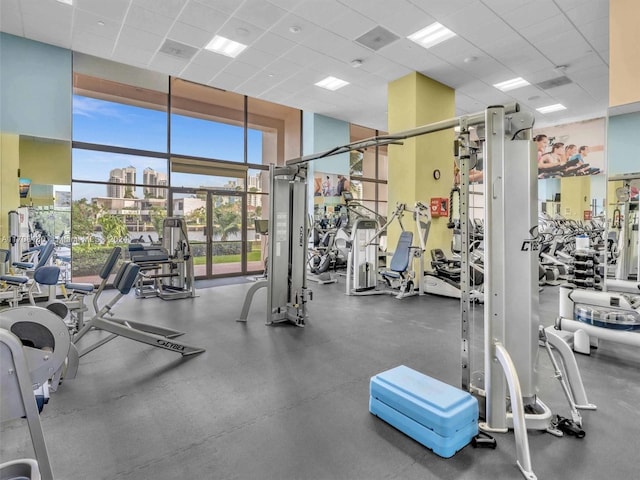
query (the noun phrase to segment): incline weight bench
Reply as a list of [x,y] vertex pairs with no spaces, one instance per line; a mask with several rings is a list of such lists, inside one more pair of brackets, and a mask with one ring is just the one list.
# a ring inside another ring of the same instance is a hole
[[403,231],[400,235],[397,245],[392,257],[388,270],[379,271],[382,278],[386,281],[388,286],[394,289],[399,289],[399,293],[395,297],[400,299],[413,294],[413,278],[409,269],[411,260],[413,256],[412,253],[413,233],[408,231]]
[[95,314],[74,337],[73,341],[76,345],[84,335],[92,329],[103,330],[112,334],[79,351],[79,357],[83,356],[118,336],[127,338],[156,347],[165,349],[186,356],[202,353],[205,349],[191,346],[172,340],[184,332],[113,317],[106,317],[121,298],[129,293],[134,286],[140,270],[137,264],[129,262],[123,264],[118,271],[113,283],[114,288],[118,290],[118,294]]

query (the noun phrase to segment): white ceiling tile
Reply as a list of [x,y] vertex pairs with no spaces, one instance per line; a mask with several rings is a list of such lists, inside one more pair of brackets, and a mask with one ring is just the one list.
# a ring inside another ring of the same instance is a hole
[[439,20],[458,12],[464,14],[471,4],[471,2],[476,3],[474,0],[430,0],[426,1],[422,0],[410,0],[413,4],[435,18],[437,20]]
[[281,56],[296,45],[295,43],[277,34],[268,31],[263,35],[262,35],[254,45],[260,50],[271,54],[278,57]]
[[125,25],[129,27],[149,32],[161,36],[165,36],[174,22],[173,19],[144,8],[133,5],[129,10],[125,19]]
[[180,74],[180,77],[196,83],[206,84],[221,71],[217,66],[198,64],[199,63],[190,62],[183,70]]
[[[405,37],[435,22],[436,19],[422,10],[411,4],[407,4],[407,6],[401,9],[396,9],[392,11],[380,22],[382,26],[401,37]],[[388,4],[393,5],[393,3],[385,2]]]
[[[274,33],[293,42],[299,43],[303,42],[312,35],[321,30],[321,27],[297,15],[290,13],[290,14],[283,16],[281,20],[271,27],[270,32]],[[291,31],[291,27],[296,27],[297,31]]]
[[566,16],[576,25],[579,27],[583,24],[602,19],[606,19],[608,22],[609,14],[609,1],[596,1],[590,3],[586,9],[584,3],[573,8],[565,11]]
[[232,59],[229,57],[203,49],[195,55],[192,59],[192,63],[194,63],[206,66],[210,66],[213,68],[217,68],[221,70],[231,63]]
[[244,78],[240,76],[234,75],[228,72],[223,71],[216,75],[213,79],[208,82],[208,85],[221,89],[236,91],[237,86],[243,82]]
[[532,0],[480,0],[483,4],[494,11],[499,14],[504,14],[522,7],[523,6]]
[[328,30],[344,38],[353,40],[377,26],[377,23],[371,19],[359,13],[352,10],[347,10],[347,12],[327,23],[325,27]]
[[177,20],[186,24],[191,25],[212,33],[217,31],[224,23],[227,17],[219,10],[214,9],[195,1],[190,1],[184,8]]
[[273,4],[285,10],[290,12],[294,10],[296,6],[302,2],[304,0],[268,0],[268,2]]
[[236,60],[236,61],[230,63],[223,71],[224,73],[228,73],[239,77],[245,79],[252,77],[256,72],[255,66]]
[[609,21],[608,17],[606,18],[600,18],[591,22],[587,23],[580,23],[578,26],[579,31],[589,40],[595,38],[603,36],[608,34],[609,30]]
[[[74,38],[76,33],[88,33],[92,35],[115,39],[119,33],[121,26],[120,22],[86,11],[77,9],[74,16],[73,23],[73,28]],[[101,25],[97,22],[102,22],[102,25]]]
[[90,12],[102,17],[119,21],[123,20],[130,4],[129,0],[110,0],[107,2],[103,0],[76,0],[76,8]]
[[160,47],[163,42],[163,37],[125,25],[122,30],[118,39],[118,47],[127,48],[128,47],[145,51],[155,52]]
[[531,42],[533,42],[544,39],[550,36],[554,36],[558,33],[574,28],[571,22],[564,15],[559,15],[552,17],[520,29],[519,28],[519,33]]
[[212,7],[226,14],[231,14],[236,11],[241,4],[243,0],[192,0],[188,3],[194,3],[194,1],[210,7]]
[[276,56],[253,47],[251,47],[242,52],[241,56],[238,57],[242,62],[250,65],[254,67],[254,71],[262,69],[272,62],[277,58]]
[[293,10],[295,14],[311,22],[321,26],[326,25],[338,16],[348,13],[348,8],[340,3],[332,1],[328,2],[325,0],[305,0],[298,4]]
[[87,31],[74,32],[72,39],[72,49],[75,51],[89,54],[103,58],[110,58],[115,45],[115,38],[109,38],[93,34]]
[[264,29],[234,17],[230,17],[218,31],[218,34],[235,41],[242,43],[246,45],[250,45],[264,33]]
[[276,23],[288,13],[285,10],[263,0],[245,0],[239,9],[235,12],[234,16],[249,23],[260,27],[266,30]]
[[551,18],[560,15],[560,11],[552,0],[537,0],[534,2],[527,2],[518,8],[502,15],[502,18],[517,30],[519,30]]
[[152,59],[155,52],[132,47],[131,45],[122,44],[118,43],[113,52],[112,59],[126,64],[135,65],[143,65],[146,67]]
[[187,0],[164,0],[160,1],[154,0],[132,0],[132,6],[137,6],[154,12],[159,15],[174,18],[178,15],[186,3]]
[[210,32],[182,22],[175,22],[173,26],[167,35],[168,38],[179,42],[199,48],[204,48],[212,38],[212,36]]
[[159,52],[153,58],[149,64],[150,69],[169,75],[176,76],[184,69],[189,62],[189,60],[176,57]]

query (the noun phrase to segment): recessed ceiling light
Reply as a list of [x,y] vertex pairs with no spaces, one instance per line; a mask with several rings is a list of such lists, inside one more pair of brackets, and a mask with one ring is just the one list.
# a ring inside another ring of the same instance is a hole
[[518,77],[513,79],[498,83],[493,85],[496,88],[504,92],[530,85],[530,83],[522,78]]
[[292,25],[294,26],[290,26],[289,29],[290,32],[296,34],[300,32],[301,31],[301,27],[296,25]]
[[410,35],[407,38],[420,45],[425,48],[429,48],[457,35],[456,34],[439,23],[436,22]]
[[234,41],[218,35],[216,35],[209,43],[205,48],[206,49],[211,51],[217,53],[233,58],[237,57],[243,50],[247,48],[247,45]]
[[555,104],[551,105],[535,109],[540,113],[545,114],[563,110],[567,109],[565,108],[568,108],[561,104]]
[[355,59],[351,61],[351,66],[354,68],[358,68],[362,66],[363,62],[361,59]]
[[463,59],[464,63],[470,63],[474,62],[478,60],[478,57],[474,56],[470,56]]
[[99,21],[98,20],[97,25],[102,27],[105,26],[105,22],[103,21]]
[[329,76],[324,79],[314,84],[319,87],[334,91],[345,86],[350,83],[332,76]]
[[69,5],[73,5],[73,0],[56,0],[60,3],[66,4]]

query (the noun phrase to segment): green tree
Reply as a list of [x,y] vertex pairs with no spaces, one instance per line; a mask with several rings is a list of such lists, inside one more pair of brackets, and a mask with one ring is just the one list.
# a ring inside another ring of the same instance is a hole
[[239,232],[240,229],[241,217],[237,210],[233,204],[223,204],[213,210],[213,220],[214,224],[213,229],[213,234],[219,234],[221,241],[227,241],[229,235]]
[[188,223],[203,224],[206,222],[206,207],[200,207],[191,211],[186,215],[186,219]]
[[123,217],[107,213],[98,218],[98,222],[102,229],[102,234],[105,247],[106,246],[115,243],[120,243],[121,239],[128,238],[129,233]]
[[101,212],[101,208],[97,205],[88,202],[86,198],[83,198],[72,202],[72,212],[71,235],[73,240],[83,239],[86,240],[90,239],[95,230],[97,222],[97,218]]
[[157,206],[152,206],[150,210],[150,218],[154,229],[158,234],[159,238],[162,238],[163,222],[167,215],[165,209],[161,207]]
[[129,199],[136,198],[133,190],[131,187],[127,187],[125,190],[124,197]]

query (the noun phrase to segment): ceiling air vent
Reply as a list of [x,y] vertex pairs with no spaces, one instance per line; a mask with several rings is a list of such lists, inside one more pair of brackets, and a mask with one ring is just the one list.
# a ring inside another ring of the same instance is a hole
[[565,85],[572,83],[572,80],[565,76],[558,77],[535,84],[541,89],[546,90],[557,87]]
[[356,39],[356,42],[374,51],[377,51],[395,41],[400,37],[380,26],[378,26]]
[[175,41],[167,39],[164,43],[160,49],[160,52],[173,56],[185,59],[191,59],[195,54],[198,50],[197,48]]

